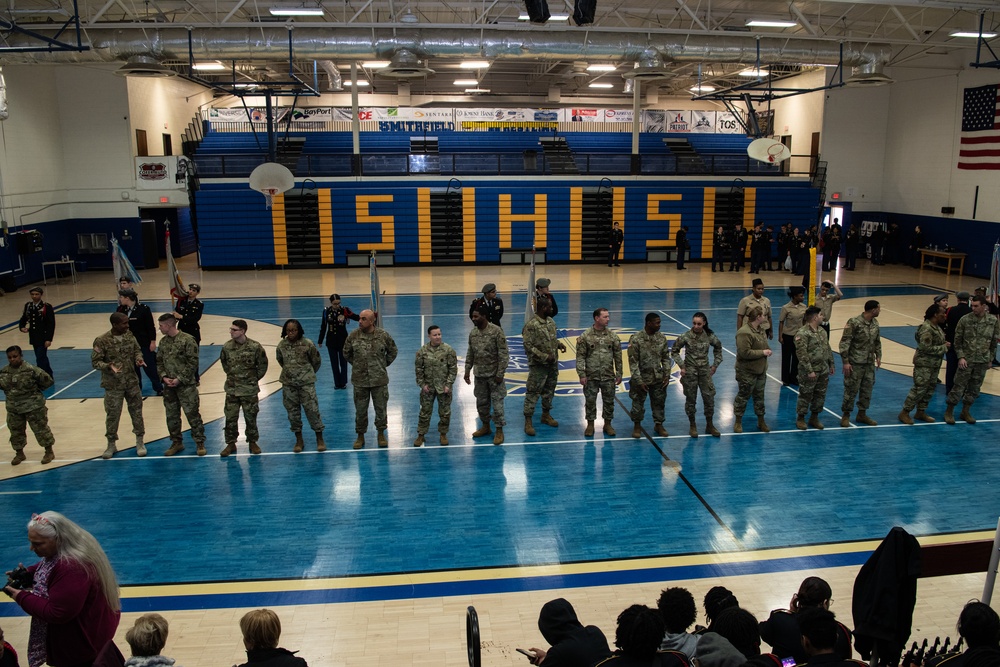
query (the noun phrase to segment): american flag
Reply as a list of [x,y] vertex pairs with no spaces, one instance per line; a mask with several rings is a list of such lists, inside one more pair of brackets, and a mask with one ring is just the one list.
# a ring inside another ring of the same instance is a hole
[[1000,170],[1000,131],[998,95],[1000,88],[997,84],[965,89],[964,94],[960,155],[957,168],[972,170]]

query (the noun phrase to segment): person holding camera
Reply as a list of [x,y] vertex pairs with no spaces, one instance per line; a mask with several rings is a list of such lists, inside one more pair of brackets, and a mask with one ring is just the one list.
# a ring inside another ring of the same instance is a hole
[[4,590],[31,618],[27,652],[29,665],[47,664],[53,667],[82,667],[91,665],[104,646],[113,639],[120,620],[119,588],[114,571],[105,553],[93,535],[60,513],[49,511],[33,515],[27,526],[30,548],[41,560],[31,566],[7,573],[9,578]]
[[321,329],[318,340],[318,345],[322,345],[325,339],[330,359],[336,389],[346,389],[348,381],[348,363],[343,353],[343,347],[348,335],[348,324],[350,320],[359,321],[359,316],[345,306],[341,306],[341,295],[334,293],[329,296],[330,306],[323,310]]

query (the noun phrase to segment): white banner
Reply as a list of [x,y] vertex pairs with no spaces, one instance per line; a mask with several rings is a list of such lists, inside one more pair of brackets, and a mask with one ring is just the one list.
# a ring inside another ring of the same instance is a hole
[[732,112],[717,112],[716,127],[716,132],[723,134],[745,134],[746,131],[738,118]]
[[632,123],[634,120],[634,111],[631,109],[605,109],[603,112],[604,122],[617,122]]
[[571,122],[603,122],[603,115],[595,108],[572,108],[570,111],[570,118]]
[[692,123],[690,132],[695,133],[716,133],[716,111],[701,111],[695,110],[691,112],[691,119]]
[[662,133],[666,131],[666,113],[662,110],[644,110],[642,113],[642,131],[649,133]]
[[437,121],[452,122],[454,119],[454,109],[431,109],[395,107],[389,108],[376,108],[371,110],[374,112],[374,120],[383,121]]
[[666,121],[666,127],[665,131],[668,133],[688,133],[692,132],[692,128],[691,111],[687,110],[665,110]]
[[300,122],[329,122],[333,120],[333,110],[328,107],[309,107],[305,108],[296,108],[291,111],[291,120],[293,123]]
[[[237,108],[211,108],[207,110],[208,114],[208,120],[222,122],[247,122],[248,118],[246,110],[241,107]],[[250,109],[252,114],[254,109]]]

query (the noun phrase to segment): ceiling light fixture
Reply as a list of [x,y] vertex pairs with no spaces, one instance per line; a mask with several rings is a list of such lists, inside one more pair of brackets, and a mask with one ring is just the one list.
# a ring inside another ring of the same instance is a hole
[[465,89],[465,93],[475,94],[490,93],[490,89],[478,88],[469,88]]
[[997,37],[998,33],[992,32],[983,32],[980,36],[979,32],[967,31],[953,31],[949,34],[951,37],[968,38],[974,38],[978,39],[981,35],[982,39],[991,39]]
[[[369,82],[365,80],[359,80],[356,85],[360,88],[361,87],[366,87],[371,86]],[[349,80],[342,81],[344,86],[350,86],[354,85],[353,82]]]
[[612,72],[617,70],[617,66],[612,64],[595,64],[587,66],[586,70],[592,72]]
[[760,27],[783,28],[789,28],[799,26],[798,22],[787,20],[749,20],[744,24],[748,27]]
[[697,93],[703,93],[712,92],[716,90],[715,86],[705,85],[689,87],[690,92]]
[[769,71],[762,69],[755,69],[752,68],[739,72],[738,76],[745,77],[752,77],[757,78],[769,76]]
[[[547,22],[568,21],[570,15],[566,14],[551,14]],[[530,19],[529,15],[525,12],[520,12],[518,19],[520,21],[529,21]]]
[[191,66],[194,70],[205,71],[224,71],[228,67],[217,61],[215,62],[195,63]]
[[279,6],[269,8],[269,13],[273,16],[320,16],[324,15],[324,11],[322,7],[284,7]]
[[370,69],[378,69],[388,67],[391,63],[388,61],[368,61],[362,63],[362,67]]
[[614,87],[614,84],[608,83],[595,82],[595,83],[588,84],[590,88],[601,89],[610,89]]
[[490,66],[489,62],[485,61],[463,61],[459,66],[460,68],[465,69],[486,69]]
[[458,79],[454,81],[454,85],[459,86],[477,86],[479,82],[475,79]]

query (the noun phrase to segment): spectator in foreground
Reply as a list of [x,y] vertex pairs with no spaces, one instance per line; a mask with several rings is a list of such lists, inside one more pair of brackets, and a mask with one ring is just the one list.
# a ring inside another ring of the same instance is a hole
[[550,645],[550,649],[546,651],[538,648],[531,648],[534,658],[529,658],[531,664],[540,665],[544,664],[548,667],[585,667],[602,661],[611,654],[606,638],[602,631],[595,626],[583,626],[570,603],[562,598],[546,602],[540,611],[538,625],[541,634]]
[[129,645],[132,657],[125,662],[125,667],[170,667],[176,662],[172,659],[161,655],[168,636],[168,622],[161,614],[152,613],[143,615],[136,619],[132,628],[127,631],[125,637],[126,641]]
[[278,647],[281,630],[280,620],[276,613],[269,609],[259,609],[248,612],[240,620],[240,627],[248,659],[241,667],[308,667],[305,659],[295,656],[295,652]]
[[675,587],[663,590],[658,601],[657,606],[665,625],[665,632],[660,647],[662,651],[672,650],[684,653],[688,659],[693,659],[700,636],[686,632],[688,628],[695,622],[697,610],[693,596],[686,588]]
[[965,639],[968,648],[962,653],[951,653],[935,656],[926,663],[926,667],[983,667],[1000,665],[1000,616],[988,605],[977,600],[973,600],[965,605],[958,619],[957,629],[961,637]]

